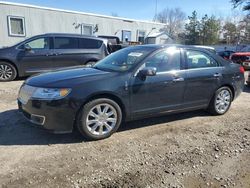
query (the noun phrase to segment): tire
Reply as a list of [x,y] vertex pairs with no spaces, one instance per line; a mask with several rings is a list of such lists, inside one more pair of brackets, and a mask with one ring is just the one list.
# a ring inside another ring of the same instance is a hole
[[17,71],[15,67],[11,64],[7,62],[2,62],[1,60],[0,65],[0,82],[2,82],[11,81],[15,79],[17,75]]
[[231,105],[232,101],[232,92],[230,88],[228,87],[220,87],[215,93],[213,97],[210,102],[208,109],[209,112],[214,115],[222,115],[226,113],[229,109]]
[[77,123],[77,127],[79,131],[86,139],[91,140],[98,140],[107,138],[113,134],[115,132],[116,132],[120,125],[122,120],[122,112],[120,107],[117,103],[110,99],[104,98],[99,98],[101,99],[96,99],[91,101],[84,105],[84,106],[80,112],[78,118]]
[[95,65],[96,63],[96,61],[90,61],[85,64],[87,68],[88,67],[91,67]]

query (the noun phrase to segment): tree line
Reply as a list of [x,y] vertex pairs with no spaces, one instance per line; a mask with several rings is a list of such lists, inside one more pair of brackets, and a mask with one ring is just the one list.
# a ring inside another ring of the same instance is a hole
[[224,19],[216,17],[215,15],[209,16],[206,14],[199,19],[197,15],[197,11],[193,11],[191,15],[186,18],[185,14],[182,10],[178,8],[172,9],[164,9],[156,15],[156,20],[162,23],[166,23],[167,27],[162,30],[168,33],[170,37],[174,39],[176,42],[184,44],[201,45],[229,44],[233,44],[233,45],[241,43],[250,44],[250,0],[231,0],[232,5],[236,8],[240,6],[245,13],[242,13],[239,20],[233,21],[235,19]]

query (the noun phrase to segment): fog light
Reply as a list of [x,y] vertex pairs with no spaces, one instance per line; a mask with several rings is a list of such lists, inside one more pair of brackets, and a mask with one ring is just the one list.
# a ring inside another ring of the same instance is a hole
[[32,123],[40,125],[43,125],[45,122],[45,117],[43,116],[31,114],[31,115],[30,119]]

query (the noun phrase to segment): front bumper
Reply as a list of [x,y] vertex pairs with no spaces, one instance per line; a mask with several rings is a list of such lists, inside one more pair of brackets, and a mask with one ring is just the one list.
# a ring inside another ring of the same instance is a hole
[[47,101],[45,100],[30,100],[25,104],[24,104],[19,100],[17,100],[19,110],[30,122],[39,126],[40,127],[48,130],[55,133],[67,133],[72,132],[76,113],[69,101],[68,101],[64,99],[62,100]]

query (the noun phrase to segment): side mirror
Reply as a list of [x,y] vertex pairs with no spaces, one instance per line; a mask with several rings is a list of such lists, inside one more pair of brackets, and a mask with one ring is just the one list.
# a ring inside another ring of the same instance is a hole
[[156,75],[157,69],[154,67],[147,67],[143,68],[143,69],[139,71],[139,75],[144,77],[151,76],[155,76]]
[[30,46],[26,44],[24,46],[24,50],[27,51],[31,51],[32,50]]

